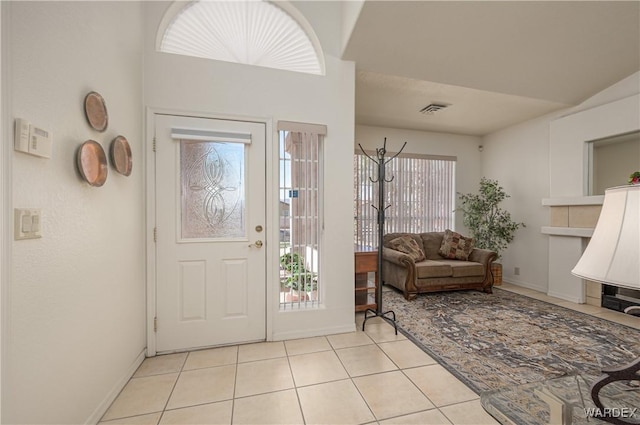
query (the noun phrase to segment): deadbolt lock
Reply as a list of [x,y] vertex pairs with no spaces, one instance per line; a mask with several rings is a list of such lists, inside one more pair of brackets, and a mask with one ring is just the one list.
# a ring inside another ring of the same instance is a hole
[[258,232],[262,232],[263,230],[263,226],[259,225],[258,224],[255,228],[256,231]]

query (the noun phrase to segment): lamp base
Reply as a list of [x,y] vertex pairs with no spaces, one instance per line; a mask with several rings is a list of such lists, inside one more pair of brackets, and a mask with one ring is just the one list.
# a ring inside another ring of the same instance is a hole
[[639,422],[628,422],[619,417],[615,417],[610,414],[605,413],[611,411],[604,406],[599,397],[599,392],[608,384],[618,381],[625,381],[640,380],[640,376],[638,372],[640,371],[640,358],[639,358],[629,364],[619,368],[611,369],[603,369],[604,375],[591,386],[591,398],[598,409],[605,414],[604,415],[597,417],[602,420],[617,425],[637,425]]

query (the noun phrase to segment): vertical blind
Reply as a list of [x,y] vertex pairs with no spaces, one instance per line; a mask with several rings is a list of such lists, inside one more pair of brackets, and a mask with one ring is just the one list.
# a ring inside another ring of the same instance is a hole
[[[402,154],[387,163],[386,170],[387,179],[394,178],[391,182],[385,184],[385,206],[389,205],[385,217],[385,233],[400,232],[416,232],[443,231],[448,228],[453,228],[455,201],[455,157]],[[354,232],[354,241],[357,246],[377,248],[377,212],[372,205],[378,205],[378,183],[374,182],[377,178],[377,165],[363,154],[357,152],[354,157],[354,217],[355,221]]]

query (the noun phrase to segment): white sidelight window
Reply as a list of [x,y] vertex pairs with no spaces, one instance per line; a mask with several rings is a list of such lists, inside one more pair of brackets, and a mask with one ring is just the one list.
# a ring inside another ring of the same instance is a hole
[[[385,186],[385,206],[389,206],[385,213],[385,233],[398,232],[416,232],[443,231],[448,228],[453,230],[454,222],[455,196],[455,169],[456,157],[407,154],[401,154],[387,164],[385,172],[387,179],[394,179]],[[377,170],[377,165],[363,154],[356,152],[354,159],[354,210],[355,228],[354,243],[358,246],[376,248],[378,243],[377,228],[377,212],[371,205],[378,206]],[[370,153],[374,158],[376,153]]]
[[321,240],[323,221],[322,213],[323,151],[323,136],[326,132],[326,126],[286,122],[280,121],[278,125],[279,135],[279,211],[280,237],[279,259],[280,281],[280,309],[288,309],[306,307],[317,307],[321,301],[321,290],[322,278],[321,274],[322,248]]

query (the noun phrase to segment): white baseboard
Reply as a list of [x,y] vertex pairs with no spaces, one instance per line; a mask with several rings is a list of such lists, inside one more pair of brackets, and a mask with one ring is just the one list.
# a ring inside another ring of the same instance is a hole
[[111,390],[90,416],[85,422],[85,425],[94,425],[98,423],[124,387],[128,382],[145,358],[146,347],[136,358],[132,364],[118,382],[113,387]]
[[[519,281],[512,279],[507,280],[503,278],[503,282],[511,284],[529,289],[534,290],[543,294],[553,297],[572,302],[577,304],[581,304],[585,302],[576,297],[572,297],[565,294],[557,293],[552,291],[548,291],[547,289],[527,283],[528,282]],[[500,288],[500,285],[495,287]]]
[[356,330],[355,323],[350,325],[324,328],[314,329],[310,331],[306,330],[299,330],[284,332],[274,333],[272,336],[272,340],[275,341],[295,339],[306,338],[336,334],[353,332]]
[[[503,282],[511,284],[529,289],[537,291],[543,293],[547,293],[547,288],[524,281],[519,280],[511,278],[504,278],[503,276]],[[497,286],[498,288],[501,286]]]
[[549,296],[562,299],[568,301],[578,304],[584,304],[585,301],[577,297],[568,296],[568,295],[555,292],[551,291],[547,292],[548,297]]

